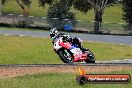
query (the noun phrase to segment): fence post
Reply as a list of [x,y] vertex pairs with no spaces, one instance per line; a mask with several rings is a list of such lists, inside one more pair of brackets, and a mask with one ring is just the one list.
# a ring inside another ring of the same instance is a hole
[[[54,22],[55,20],[55,26],[58,30],[58,18],[52,18]],[[52,24],[52,26],[53,26],[53,25]]]

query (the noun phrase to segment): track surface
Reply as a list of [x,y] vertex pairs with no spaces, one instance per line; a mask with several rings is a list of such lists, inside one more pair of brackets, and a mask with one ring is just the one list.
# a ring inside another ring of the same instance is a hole
[[64,67],[69,66],[73,67],[80,66],[124,66],[122,65],[128,66],[132,66],[132,63],[103,63],[89,64],[83,64],[77,63],[79,64],[12,64],[4,65],[0,65],[0,67],[61,67],[59,66]]
[[[73,37],[78,37],[85,41],[91,41],[104,42],[108,42],[118,44],[124,45],[122,44],[131,45],[132,47],[132,36],[119,36],[105,35],[98,35],[86,34],[72,33],[67,33]],[[34,31],[29,31],[15,30],[4,30],[0,29],[0,34],[13,35],[27,36],[40,37],[45,37],[49,36],[49,32],[47,31],[44,32],[40,31],[42,32]]]

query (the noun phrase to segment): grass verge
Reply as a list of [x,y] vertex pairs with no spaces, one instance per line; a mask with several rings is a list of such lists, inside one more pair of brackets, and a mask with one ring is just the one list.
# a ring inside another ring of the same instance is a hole
[[[63,63],[59,58],[57,54],[54,53],[52,46],[52,41],[48,38],[43,38],[27,37],[9,36],[0,35],[0,64],[48,64],[48,63],[52,64]],[[131,46],[123,45],[121,47],[121,45],[106,43],[88,42],[84,42],[83,45],[88,48],[95,54],[96,58],[96,60],[107,60],[124,59],[132,58],[132,48]]]
[[[75,79],[75,78],[77,74],[61,73],[44,73],[40,74],[34,75],[29,75],[17,77],[14,78],[0,79],[0,87],[3,88],[83,88],[81,87],[86,88],[130,88],[132,87],[132,83],[126,84],[87,84],[82,86],[78,85]],[[117,71],[113,72],[103,73],[104,74],[128,74],[132,75],[132,71]]]

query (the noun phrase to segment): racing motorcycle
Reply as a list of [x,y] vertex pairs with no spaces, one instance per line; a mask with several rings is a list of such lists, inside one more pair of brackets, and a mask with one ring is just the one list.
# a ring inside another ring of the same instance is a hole
[[74,44],[71,42],[65,41],[64,42],[63,37],[59,37],[61,38],[56,38],[53,43],[53,47],[55,52],[59,55],[60,59],[65,63],[68,63],[81,62],[85,61],[87,63],[95,63],[95,57],[93,53],[88,49],[84,51],[81,50],[77,45],[78,44]]

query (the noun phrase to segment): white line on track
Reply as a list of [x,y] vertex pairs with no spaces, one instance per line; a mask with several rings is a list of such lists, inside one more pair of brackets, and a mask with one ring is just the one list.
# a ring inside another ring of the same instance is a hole
[[3,35],[7,35],[7,36],[11,34],[5,34]]
[[123,44],[118,44],[121,45],[125,45]]
[[17,35],[21,37],[24,36],[26,35],[24,35]]
[[87,41],[90,42],[94,42],[92,41]]

